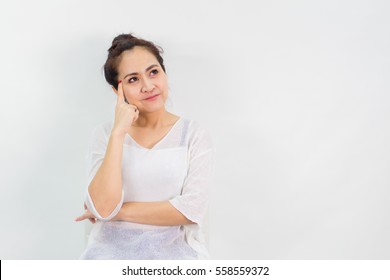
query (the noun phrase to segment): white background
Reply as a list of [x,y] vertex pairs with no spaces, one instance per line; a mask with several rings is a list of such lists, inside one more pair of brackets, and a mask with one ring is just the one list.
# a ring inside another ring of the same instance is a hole
[[390,3],[384,0],[358,1],[337,0],[323,1],[156,1],[22,1],[1,1],[0,8],[0,118],[1,124],[0,153],[0,212],[2,217],[0,227],[0,259],[77,259],[84,248],[85,223],[76,223],[72,220],[81,213],[85,188],[85,154],[91,130],[99,123],[112,119],[115,96],[104,80],[102,66],[112,39],[120,33],[131,32],[162,46],[171,89],[168,107],[172,112],[198,121],[211,131],[217,151],[216,174],[210,213],[210,250],[213,259],[390,259],[390,253],[390,183],[390,111],[390,55]]

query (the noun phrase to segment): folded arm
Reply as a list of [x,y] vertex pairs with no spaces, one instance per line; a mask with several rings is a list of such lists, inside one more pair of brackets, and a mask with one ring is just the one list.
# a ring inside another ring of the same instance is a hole
[[118,220],[131,222],[135,223],[155,225],[164,226],[171,226],[189,224],[195,223],[188,219],[179,211],[168,201],[163,201],[161,202],[127,202],[122,205],[122,207],[118,213],[112,220]]

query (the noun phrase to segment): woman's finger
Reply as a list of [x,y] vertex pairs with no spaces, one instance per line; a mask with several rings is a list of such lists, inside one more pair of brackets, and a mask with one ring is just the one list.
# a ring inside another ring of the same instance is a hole
[[139,112],[137,108],[135,110],[135,115],[133,119],[133,123],[137,120],[139,116]]
[[82,221],[86,219],[85,214],[84,214],[80,216],[75,219],[76,222]]
[[86,210],[86,212],[82,215],[76,218],[75,221],[77,222],[87,219],[95,219],[94,215],[88,210]]
[[120,104],[125,102],[125,96],[124,98],[123,88],[122,81],[119,81],[118,84],[117,99],[117,103]]

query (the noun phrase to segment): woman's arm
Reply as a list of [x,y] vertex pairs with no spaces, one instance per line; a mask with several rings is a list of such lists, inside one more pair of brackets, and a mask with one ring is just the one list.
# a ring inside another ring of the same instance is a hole
[[96,174],[89,185],[88,190],[90,196],[93,202],[93,206],[101,217],[106,217],[110,215],[122,200],[122,161],[123,145],[125,136],[132,124],[138,117],[138,109],[133,105],[125,103],[123,92],[122,83],[119,82],[118,87],[118,91],[115,91],[117,95],[117,102],[115,112],[115,120],[107,146],[106,152],[103,161]]
[[119,133],[112,131],[107,147],[106,153],[102,163],[95,176],[88,187],[88,191],[97,212],[103,217],[109,216],[121,200],[122,196],[122,189],[121,166],[124,136]]
[[[155,225],[162,226],[171,226],[189,224],[195,223],[185,217],[182,213],[172,206],[170,202],[166,201],[161,202],[128,202],[123,204],[122,207],[116,216],[110,220],[115,221],[124,221],[136,223]],[[92,223],[95,223],[96,217],[87,208],[85,213],[74,220],[78,222],[87,219]]]
[[189,224],[195,223],[188,219],[179,211],[168,201],[163,201],[161,202],[130,202],[124,203],[121,209],[117,215],[111,220],[118,220],[131,222],[136,223],[155,225],[164,226],[171,226]]

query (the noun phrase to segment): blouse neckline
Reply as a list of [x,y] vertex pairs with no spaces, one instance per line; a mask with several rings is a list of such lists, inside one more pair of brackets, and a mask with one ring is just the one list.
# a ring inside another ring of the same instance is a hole
[[155,144],[150,148],[145,147],[140,144],[135,140],[134,139],[129,133],[126,134],[127,136],[136,146],[137,147],[141,149],[146,150],[148,151],[153,150],[168,137],[175,128],[177,125],[182,119],[180,116],[177,121],[176,121],[165,135]]

